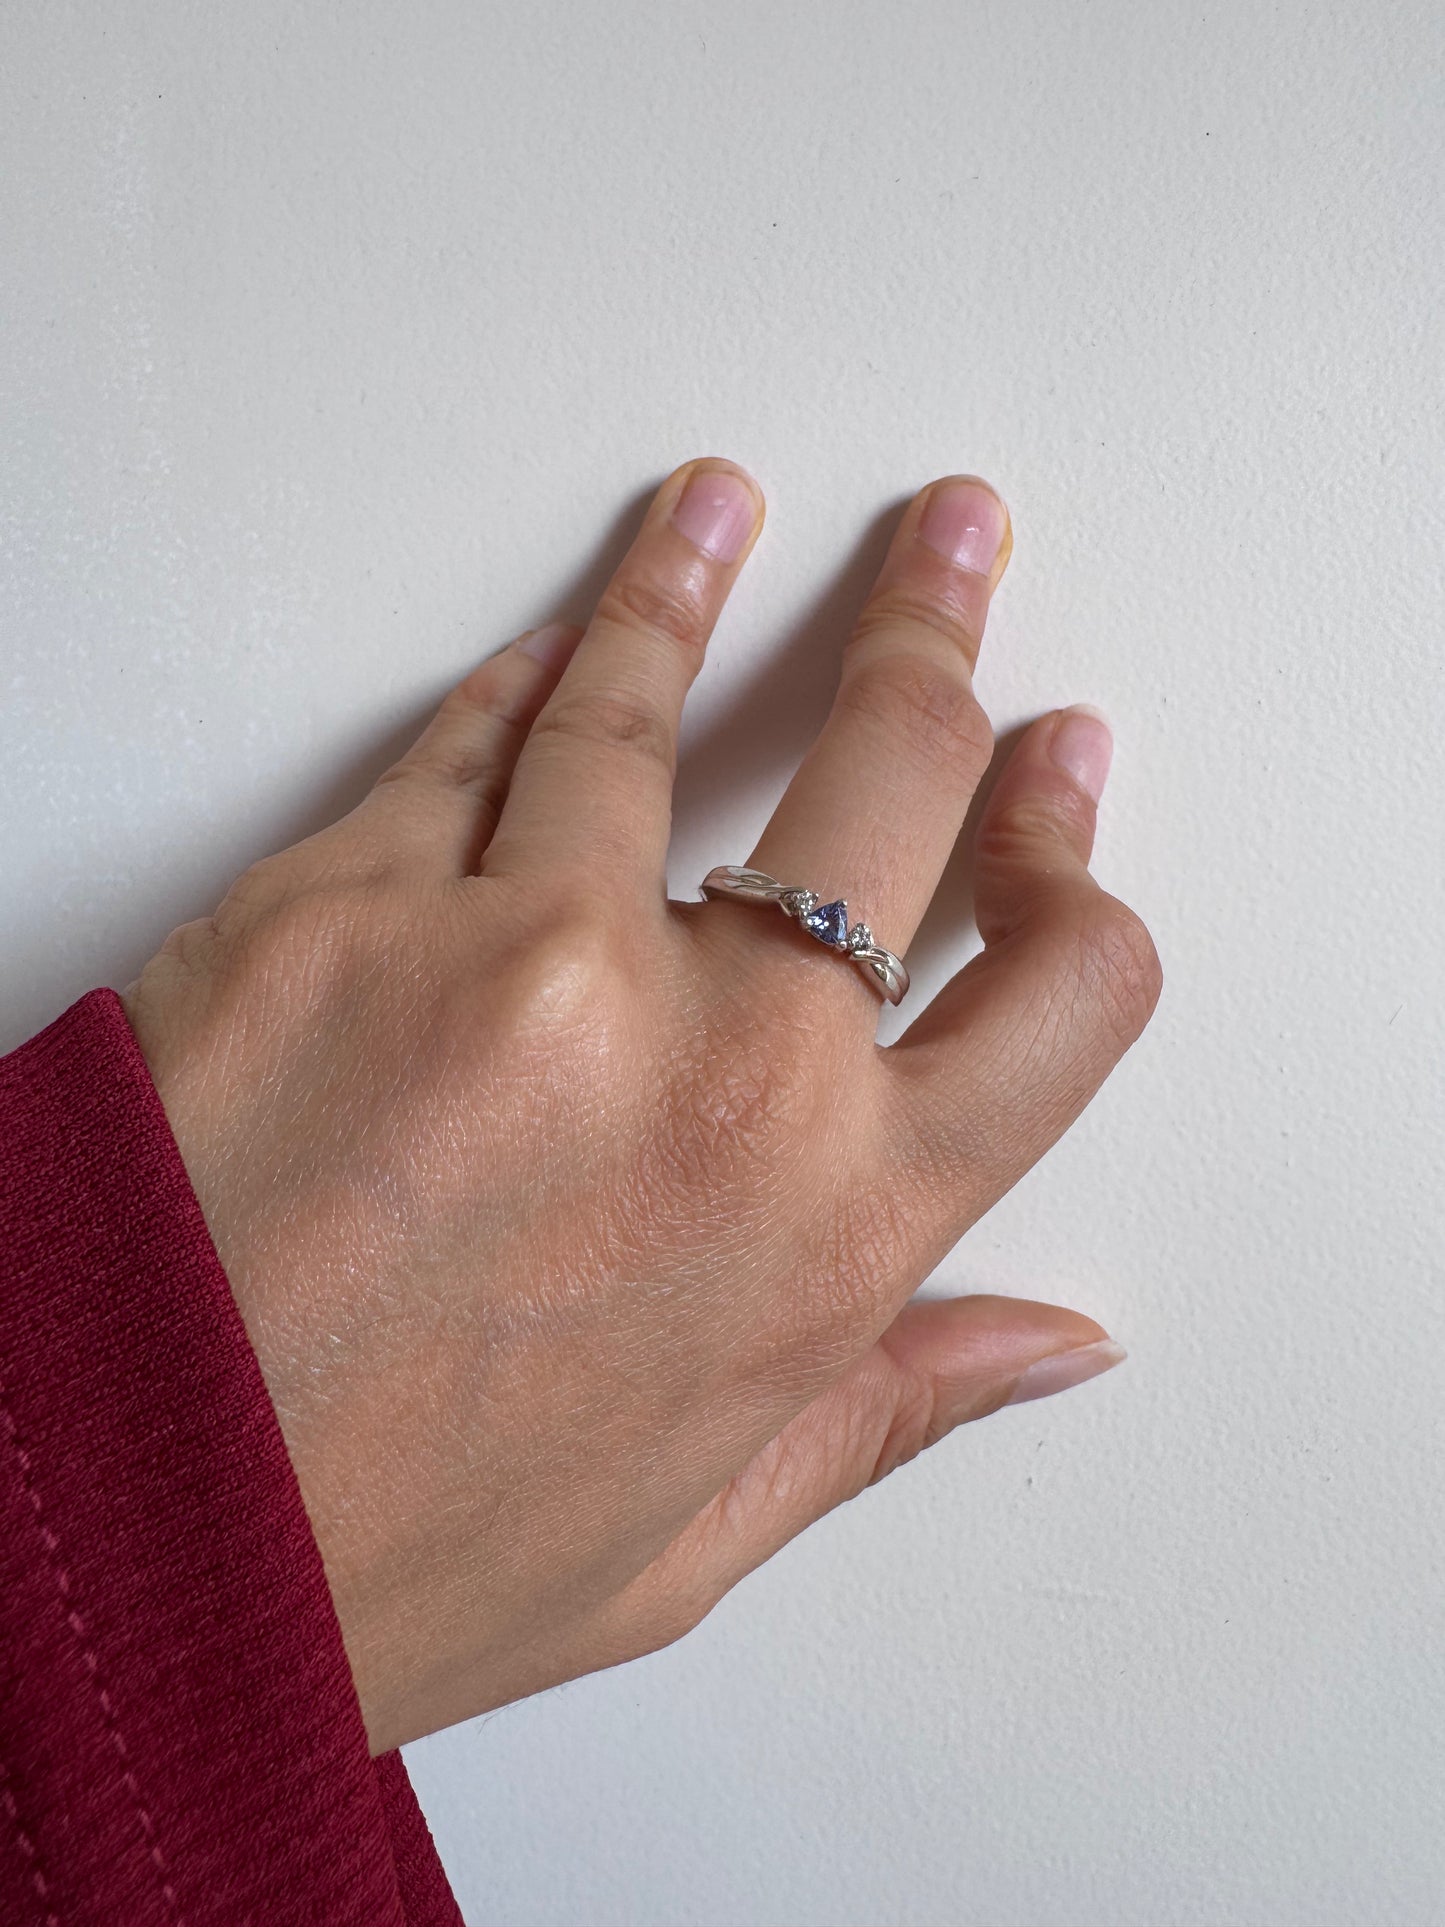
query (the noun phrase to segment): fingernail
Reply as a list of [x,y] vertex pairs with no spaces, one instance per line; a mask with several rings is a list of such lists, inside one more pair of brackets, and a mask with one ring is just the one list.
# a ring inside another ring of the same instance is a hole
[[671,515],[673,525],[702,551],[724,564],[735,562],[745,546],[758,516],[755,496],[741,477],[729,471],[696,472],[689,480]]
[[1086,704],[1075,706],[1062,712],[1049,739],[1048,748],[1051,760],[1068,774],[1097,803],[1102,795],[1112,762],[1113,738],[1107,720],[1096,707]]
[[918,526],[919,537],[959,568],[987,575],[998,555],[1007,526],[1007,511],[1000,499],[988,486],[973,478],[951,479],[933,487]]
[[582,633],[578,626],[561,622],[553,622],[534,631],[520,640],[516,645],[520,652],[532,657],[550,669],[558,671],[564,668],[574,653]]
[[1080,1384],[1111,1369],[1126,1358],[1127,1353],[1116,1341],[1107,1338],[1088,1345],[1042,1358],[1029,1366],[1018,1379],[1006,1403],[1020,1403],[1050,1396]]

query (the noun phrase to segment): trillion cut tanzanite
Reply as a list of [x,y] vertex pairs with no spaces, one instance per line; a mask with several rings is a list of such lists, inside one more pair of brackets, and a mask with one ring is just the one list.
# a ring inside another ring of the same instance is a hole
[[841,899],[818,907],[802,919],[804,927],[823,943],[841,948],[846,944],[848,935],[848,919],[846,905]]

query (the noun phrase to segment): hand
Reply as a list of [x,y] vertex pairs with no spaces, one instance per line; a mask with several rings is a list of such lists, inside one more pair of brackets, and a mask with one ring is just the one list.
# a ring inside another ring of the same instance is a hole
[[[1080,1314],[992,1296],[907,1304],[953,1243],[1057,1140],[1149,1018],[1160,976],[1148,933],[1086,870],[1110,737],[1088,711],[1053,712],[1028,730],[993,791],[977,840],[976,913],[985,947],[886,1050],[875,1043],[878,1000],[861,975],[770,906],[667,901],[664,869],[679,713],[721,607],[762,524],[757,487],[729,463],[690,463],[666,480],[587,628],[532,631],[469,674],[410,751],[344,820],[244,872],[213,916],[175,931],[124,997],[263,1370],[321,1549],[375,1751],[673,1640],[799,1529],[962,1421],[1092,1374],[1122,1354]],[[1011,540],[1004,506],[982,483],[949,477],[909,504],[845,654],[835,708],[747,863],[846,900],[900,954],[922,918],[993,745],[969,675]]]

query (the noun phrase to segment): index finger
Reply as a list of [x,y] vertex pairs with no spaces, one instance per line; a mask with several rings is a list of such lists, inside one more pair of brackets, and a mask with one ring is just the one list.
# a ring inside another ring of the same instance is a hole
[[611,891],[641,887],[665,897],[665,867],[680,716],[686,692],[700,667],[717,618],[762,526],[764,504],[757,485],[740,466],[704,457],[675,471],[658,490],[638,534],[606,589],[558,685],[531,727],[482,868],[489,874],[568,872],[579,881],[600,881]]

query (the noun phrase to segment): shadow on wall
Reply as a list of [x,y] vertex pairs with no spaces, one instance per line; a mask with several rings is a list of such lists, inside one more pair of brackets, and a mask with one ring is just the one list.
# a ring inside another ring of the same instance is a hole
[[[687,748],[679,764],[674,816],[676,826],[691,830],[708,822],[741,786],[779,794],[827,716],[842,644],[882,561],[906,496],[873,518],[831,580],[757,671]],[[266,850],[278,850],[330,824],[357,804],[382,771],[401,756],[426,724],[443,692],[440,687],[406,717],[360,746],[345,767],[322,779],[309,793],[280,804],[260,845],[235,853],[235,872]],[[914,976],[932,980],[953,961],[972,934],[973,828],[1006,756],[1022,733],[1023,725],[1001,739],[931,906],[908,952]],[[641,524],[656,485],[635,494],[553,602],[562,618],[584,622]],[[123,985],[137,972],[156,946],[149,938],[121,946],[110,981]],[[196,877],[197,901],[209,905],[231,878],[217,878],[214,852],[205,865],[206,877]],[[881,812],[889,806],[885,795],[860,793],[858,807]],[[183,849],[173,853],[179,868],[188,869]]]

